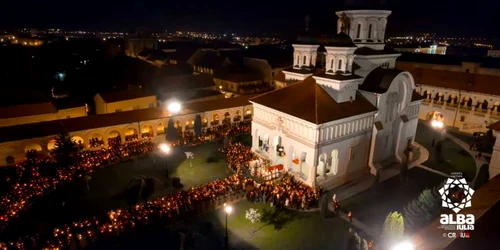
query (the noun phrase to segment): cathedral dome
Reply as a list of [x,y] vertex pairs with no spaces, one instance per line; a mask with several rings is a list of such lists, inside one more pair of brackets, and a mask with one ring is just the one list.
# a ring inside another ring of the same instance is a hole
[[349,35],[348,35],[343,32],[337,33],[339,34],[334,35],[330,42],[324,46],[333,47],[356,47]]

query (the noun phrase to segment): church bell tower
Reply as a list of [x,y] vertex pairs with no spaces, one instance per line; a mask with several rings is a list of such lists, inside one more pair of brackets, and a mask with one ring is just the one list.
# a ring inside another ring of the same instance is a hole
[[390,10],[386,10],[387,7],[384,0],[345,0],[345,10],[335,12],[338,17],[337,28],[338,32],[342,30],[342,25],[345,25],[346,32],[358,47],[368,47],[377,50],[383,50],[385,46],[384,40],[388,18],[392,12]]

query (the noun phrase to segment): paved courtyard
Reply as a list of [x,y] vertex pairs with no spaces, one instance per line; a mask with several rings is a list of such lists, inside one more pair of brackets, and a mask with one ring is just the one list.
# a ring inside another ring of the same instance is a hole
[[[7,229],[7,233],[26,232],[33,231],[42,232],[50,229],[55,226],[76,220],[87,218],[99,214],[105,214],[109,210],[130,205],[136,202],[139,192],[137,186],[140,176],[151,177],[155,179],[155,189],[150,198],[177,192],[170,184],[170,179],[166,177],[165,172],[166,160],[168,160],[168,167],[171,177],[179,177],[186,190],[192,186],[205,184],[216,179],[226,177],[230,174],[222,155],[217,149],[222,146],[221,141],[203,144],[195,147],[177,148],[167,158],[160,156],[155,157],[151,155],[132,161],[123,162],[94,172],[90,182],[90,191],[86,191],[86,184],[81,180],[68,183],[48,194],[21,215],[18,221],[13,221],[12,226]],[[194,152],[194,157],[191,168],[184,152]],[[238,140],[246,141],[244,137]]]
[[[344,249],[348,235],[349,223],[340,218],[325,221],[321,218],[319,212],[303,212],[285,211],[277,212],[267,204],[254,204],[244,200],[233,205],[233,212],[228,219],[230,249],[271,249],[275,250],[286,249],[296,250],[325,249]],[[224,244],[225,215],[222,210],[217,210],[181,225],[169,227],[163,232],[137,238],[133,240],[123,241],[113,246],[101,243],[88,249],[178,249],[180,246],[178,232],[184,231],[192,234],[194,239],[189,241],[190,249],[221,250]],[[253,228],[250,221],[245,218],[245,211],[250,208],[257,208],[261,214],[272,218],[272,222],[256,223]]]
[[437,141],[440,137],[438,133],[424,123],[420,122],[417,129],[415,140],[429,151],[429,159],[421,165],[449,174],[453,172],[462,172],[469,182],[475,177],[476,171],[476,163],[473,157],[459,145],[448,138],[444,138],[442,142],[442,152],[438,153],[432,145],[433,138]]
[[417,167],[408,170],[408,176],[406,181],[398,176],[393,177],[383,182],[381,182],[369,189],[352,197],[339,202],[343,211],[352,211],[355,218],[369,227],[374,231],[381,232],[382,226],[388,213],[394,211],[402,212],[404,207],[412,200],[420,195],[422,190],[440,185],[445,179],[445,177]]

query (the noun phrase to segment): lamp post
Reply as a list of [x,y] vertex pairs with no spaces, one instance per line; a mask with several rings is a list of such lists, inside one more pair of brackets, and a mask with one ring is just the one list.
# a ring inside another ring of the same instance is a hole
[[169,102],[167,106],[167,110],[171,113],[176,114],[178,114],[182,109],[181,103],[177,101],[173,101]]
[[[442,121],[436,120],[432,120],[431,123],[432,128],[437,132],[443,131],[442,130],[444,127],[444,123]],[[432,146],[434,147],[436,142],[436,135],[434,135]]]
[[165,173],[168,178],[169,173],[168,170],[168,161],[167,157],[170,152],[171,149],[170,148],[166,143],[163,143],[159,145],[159,148],[161,152],[165,154],[166,158],[165,163]]
[[228,216],[232,211],[232,207],[230,206],[228,206],[224,203],[225,220],[226,223],[224,241],[225,239],[225,248],[228,249],[229,249],[228,232]]

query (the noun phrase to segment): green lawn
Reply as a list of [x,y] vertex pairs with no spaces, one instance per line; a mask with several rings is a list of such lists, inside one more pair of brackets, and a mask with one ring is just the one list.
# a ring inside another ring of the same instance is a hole
[[[156,178],[155,189],[152,197],[173,193],[178,191],[169,185],[170,181],[165,175],[165,157],[157,156],[155,162],[153,155],[136,160],[121,163],[93,172],[90,184],[90,191],[86,191],[86,185],[81,180],[68,183],[47,195],[22,214],[17,221],[13,221],[7,232],[15,234],[33,231],[42,232],[48,230],[57,225],[105,213],[109,210],[133,204],[138,194],[138,189],[133,189],[134,185],[130,182],[141,175]],[[212,142],[193,147],[175,149],[168,158],[168,165],[170,177],[179,176],[186,189],[192,186],[205,184],[213,180],[226,177],[230,174],[223,158],[217,149],[222,145]],[[193,168],[189,167],[189,162],[186,158],[184,152],[194,152]]]
[[366,191],[340,202],[341,207],[345,212],[352,211],[355,218],[370,227],[375,231],[381,231],[385,219],[389,212],[396,211],[402,212],[404,207],[412,200],[418,196],[423,189],[437,186],[442,183],[445,179],[444,177],[425,170],[416,167],[409,170],[407,180],[402,180],[398,175],[383,182],[379,183]]
[[433,129],[423,123],[419,123],[416,134],[415,140],[429,151],[429,159],[422,164],[445,173],[462,172],[469,182],[475,177],[476,171],[476,165],[473,157],[465,150],[461,146],[446,138],[443,139],[442,144],[442,152],[439,154],[432,145],[433,138],[437,140],[441,137]]
[[[254,204],[245,200],[233,205],[233,212],[228,218],[230,249],[270,249],[274,250],[287,249],[297,250],[302,249],[306,250],[315,249],[345,249],[349,226],[347,222],[339,218],[323,221],[318,211],[309,213],[287,211],[277,212],[267,204]],[[225,215],[222,210],[217,210],[179,226],[171,227],[164,232],[134,240],[129,242],[126,241],[111,249],[164,249],[167,244],[172,249],[178,249],[178,238],[175,232],[179,230],[195,233],[196,237],[192,241],[193,249],[222,249],[225,224]],[[245,218],[245,211],[250,208],[257,208],[261,214],[270,214],[273,219],[272,223],[256,223],[253,228],[251,222]],[[255,229],[256,233],[252,234]]]

